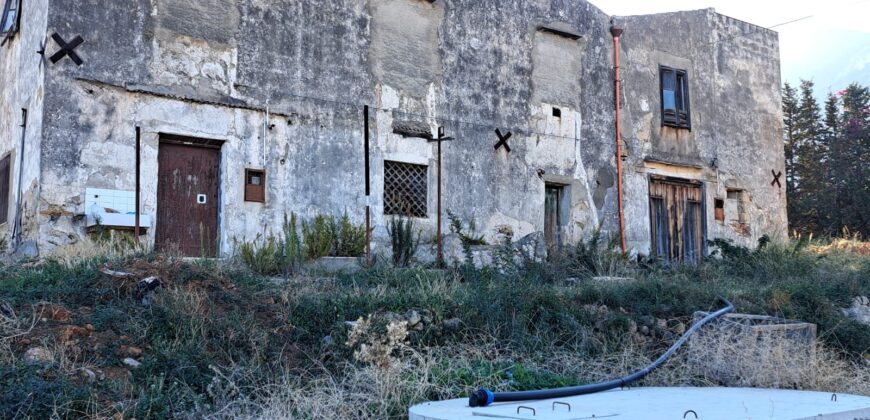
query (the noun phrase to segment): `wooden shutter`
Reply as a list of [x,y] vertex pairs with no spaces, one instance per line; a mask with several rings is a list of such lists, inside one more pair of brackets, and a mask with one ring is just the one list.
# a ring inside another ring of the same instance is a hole
[[[676,125],[678,121],[676,109],[677,93],[676,74],[673,69],[666,67],[660,67],[660,74],[661,106],[662,123],[666,125]],[[670,95],[674,96],[673,100],[675,103],[673,108],[665,105],[671,101]]]
[[678,70],[675,75],[676,76],[677,120],[677,125],[688,128],[690,127],[690,112],[689,103],[688,80],[686,71]]
[[0,224],[8,222],[10,186],[11,164],[11,154],[0,160]]

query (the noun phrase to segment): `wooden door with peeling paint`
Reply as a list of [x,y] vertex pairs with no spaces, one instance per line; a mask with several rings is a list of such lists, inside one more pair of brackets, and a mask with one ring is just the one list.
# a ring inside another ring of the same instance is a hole
[[544,225],[545,241],[550,248],[559,247],[561,244],[561,223],[559,211],[560,203],[562,198],[563,188],[559,186],[546,184],[545,189],[545,221]]
[[158,152],[157,220],[155,246],[158,251],[179,252],[184,256],[197,257],[213,257],[217,255],[218,241],[218,205],[220,149],[212,145],[174,142],[161,140]]
[[703,259],[705,236],[701,183],[697,182],[669,178],[651,177],[650,182],[650,204],[652,244],[652,253],[667,262],[699,262]]

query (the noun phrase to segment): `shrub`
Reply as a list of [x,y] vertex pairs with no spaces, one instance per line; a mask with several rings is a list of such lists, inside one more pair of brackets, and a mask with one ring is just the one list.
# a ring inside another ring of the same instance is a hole
[[349,216],[345,213],[338,223],[338,227],[333,229],[338,232],[335,236],[335,241],[332,252],[332,256],[351,257],[359,257],[364,255],[367,237],[367,233],[364,225],[355,225],[350,222]]
[[283,273],[283,265],[281,240],[270,233],[264,237],[262,234],[258,234],[256,238],[250,242],[243,242],[239,247],[239,254],[242,260],[249,268],[255,272],[266,275],[275,275]]
[[307,254],[307,259],[313,260],[330,255],[334,241],[334,230],[330,218],[324,215],[318,215],[310,222],[303,221],[302,226],[303,240]]
[[346,257],[358,257],[363,255],[367,238],[367,233],[364,225],[354,225],[346,212],[341,218],[337,219],[333,216],[317,215],[311,223],[303,222],[302,226],[303,234],[303,239],[309,260],[314,260],[325,256]]
[[420,242],[421,235],[419,231],[415,233],[415,226],[412,218],[394,217],[388,223],[388,228],[391,240],[392,252],[392,260],[395,267],[407,267],[416,253]]

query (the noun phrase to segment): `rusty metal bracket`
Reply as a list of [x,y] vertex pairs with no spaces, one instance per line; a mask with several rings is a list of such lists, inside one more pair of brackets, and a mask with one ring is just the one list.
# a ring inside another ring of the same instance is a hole
[[58,51],[49,58],[53,64],[58,62],[66,56],[68,56],[76,65],[81,66],[84,62],[74,50],[85,41],[80,35],[75,37],[68,44],[59,34],[55,33],[50,36],[60,47],[60,50]]
[[780,189],[782,186],[780,181],[780,177],[782,176],[782,171],[776,172],[774,170],[770,170],[773,177],[773,179],[770,185],[772,186],[777,185]]
[[512,136],[512,132],[508,131],[505,135],[501,133],[500,129],[496,129],[495,132],[499,139],[499,141],[495,144],[494,149],[497,150],[503,146],[508,153],[511,152],[511,149],[507,142]]

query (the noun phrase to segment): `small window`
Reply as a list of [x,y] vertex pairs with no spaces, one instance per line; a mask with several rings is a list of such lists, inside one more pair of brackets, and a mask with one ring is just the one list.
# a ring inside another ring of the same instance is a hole
[[245,196],[245,201],[265,203],[265,186],[266,182],[265,171],[263,170],[245,169],[245,188],[244,192]]
[[748,210],[748,196],[745,190],[737,189],[727,189],[727,201],[726,206],[728,209],[730,219],[735,222],[742,223],[748,223],[749,219]]
[[714,211],[715,219],[720,222],[725,222],[725,209],[724,211],[725,204],[724,200],[720,198],[716,198],[714,201]]
[[561,110],[560,108],[554,107],[552,109],[552,116],[556,118],[561,118],[562,115]]
[[384,161],[384,215],[400,215],[425,218],[428,214],[427,210],[428,186],[427,166],[390,161]]
[[661,104],[662,125],[683,128],[691,128],[688,83],[687,72],[684,70],[679,70],[662,66],[660,70]]
[[5,36],[14,33],[18,31],[19,22],[20,0],[5,0],[5,6],[3,10],[2,21],[0,23],[2,30],[0,30],[0,35]]
[[0,162],[0,224],[6,223],[8,220],[9,202],[11,173],[11,154],[7,154]]

